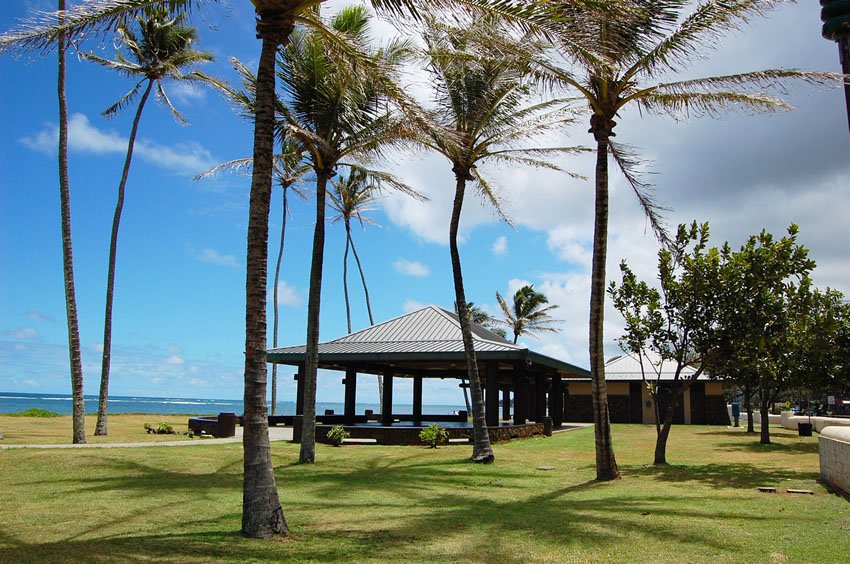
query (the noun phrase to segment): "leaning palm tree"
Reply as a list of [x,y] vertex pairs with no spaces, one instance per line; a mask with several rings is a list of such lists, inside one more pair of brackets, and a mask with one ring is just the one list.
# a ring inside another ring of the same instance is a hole
[[[365,216],[367,212],[373,210],[372,205],[380,191],[380,184],[372,181],[364,170],[353,167],[348,176],[332,182],[333,190],[328,195],[331,207],[338,213],[331,219],[331,223],[343,221],[346,234],[346,243],[343,258],[343,285],[347,319],[348,333],[352,332],[351,318],[347,279],[347,271],[349,248],[353,253],[359,273],[364,293],[366,305],[370,325],[374,325],[369,293],[362,265],[351,233],[351,219],[356,218],[363,227],[365,223],[375,224],[375,221]],[[383,405],[383,379],[379,373],[377,379],[379,398],[379,405]]]
[[533,285],[525,285],[516,291],[513,297],[512,304],[509,305],[499,292],[496,293],[496,298],[505,318],[499,322],[513,331],[513,343],[516,344],[519,336],[523,334],[534,335],[539,332],[557,332],[557,326],[561,321],[551,317],[550,312],[558,308],[558,304],[545,307],[549,302],[544,294],[533,289]]
[[562,170],[544,158],[580,151],[572,147],[551,147],[517,148],[519,142],[557,130],[572,120],[572,114],[564,110],[562,101],[551,101],[525,106],[532,93],[518,61],[499,51],[510,36],[493,20],[478,19],[463,27],[452,27],[429,16],[423,34],[427,67],[434,80],[436,109],[420,125],[423,130],[422,144],[448,158],[455,176],[455,193],[450,225],[449,240],[456,303],[467,362],[474,430],[473,462],[491,463],[494,459],[485,420],[482,390],[470,325],[457,240],[461,212],[468,181],[475,183],[480,194],[501,213],[497,193],[478,167],[488,161],[513,165],[519,164]]
[[613,142],[616,116],[626,108],[636,106],[643,112],[678,117],[703,114],[715,115],[738,108],[751,112],[766,112],[790,108],[787,103],[765,92],[771,88],[781,88],[793,81],[818,84],[837,80],[829,74],[776,69],[724,76],[666,82],[657,80],[664,75],[673,75],[686,70],[695,57],[703,57],[708,49],[719,44],[723,35],[738,28],[753,16],[760,15],[779,4],[772,0],[706,0],[698,4],[680,0],[608,0],[603,10],[591,10],[572,2],[554,2],[553,18],[561,23],[559,32],[551,35],[559,54],[568,56],[574,66],[563,70],[544,60],[537,69],[540,73],[578,92],[591,108],[590,130],[596,142],[595,207],[590,306],[589,347],[596,445],[597,480],[615,479],[620,476],[612,446],[604,370],[603,316],[605,293],[605,270],[607,253],[609,153],[634,190],[657,235],[663,243],[668,239],[657,208],[635,168],[638,162],[633,153]]
[[[261,538],[288,534],[288,529],[279,500],[270,456],[266,399],[266,285],[269,203],[273,177],[275,114],[275,55],[279,45],[287,45],[296,23],[302,23],[325,31],[325,37],[333,37],[312,10],[321,0],[250,0],[257,13],[256,36],[262,42],[258,63],[253,145],[253,168],[250,194],[246,262],[246,319],[243,433],[244,462],[242,532],[248,537]],[[126,18],[138,15],[147,7],[159,6],[175,12],[193,10],[201,6],[215,4],[213,0],[90,0],[67,12],[40,14],[0,37],[0,53],[8,51],[48,51],[58,44],[112,30]],[[549,8],[539,9],[540,3],[498,0],[431,0],[432,7],[465,6],[507,16],[519,25],[534,26],[551,33],[559,29],[558,21],[553,24]],[[416,15],[418,6],[413,0],[371,0],[372,6],[393,16]],[[343,49],[346,56],[361,63],[361,71],[380,77],[382,71],[348,49]],[[73,343],[70,348],[73,357]]]
[[[194,76],[186,74],[186,70],[198,63],[211,61],[213,55],[192,49],[197,37],[197,29],[183,25],[184,15],[169,16],[165,10],[151,7],[142,15],[135,18],[135,30],[127,24],[118,25],[117,32],[120,45],[114,61],[90,53],[84,54],[84,58],[138,80],[131,90],[103,112],[106,117],[113,117],[137,97],[142,92],[136,110],[128,142],[127,151],[118,188],[118,195],[112,223],[108,264],[101,378],[97,421],[94,435],[107,435],[107,414],[111,353],[113,304],[118,237],[127,181],[132,160],[135,141],[141,117],[150,94],[156,88],[157,98],[167,106],[178,123],[187,124],[185,118],[174,108],[163,87],[163,80],[198,80]],[[126,50],[128,57],[120,50]]]
[[[382,81],[374,74],[366,76],[329,54],[330,47],[325,34],[296,30],[282,55],[278,71],[288,103],[285,113],[291,134],[309,150],[311,166],[316,177],[316,211],[308,302],[307,339],[305,357],[303,412],[304,420],[299,459],[300,463],[312,463],[315,459],[315,410],[320,304],[323,264],[327,183],[341,166],[363,168],[361,164],[401,141],[406,130],[404,119],[380,111],[380,103],[391,83]],[[362,5],[342,9],[331,22],[330,28],[353,48],[362,51],[360,58],[388,74],[397,68],[409,50],[408,42],[394,41],[385,48],[374,52],[368,50],[368,16]],[[415,196],[415,192],[389,174],[366,170],[366,174],[378,178],[389,186]]]

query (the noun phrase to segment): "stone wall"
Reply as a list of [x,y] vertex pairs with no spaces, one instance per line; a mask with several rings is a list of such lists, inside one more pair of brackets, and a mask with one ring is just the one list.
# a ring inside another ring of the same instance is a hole
[[819,439],[820,473],[821,481],[836,489],[842,490],[845,494],[850,494],[850,427],[833,426],[824,428],[821,432]]

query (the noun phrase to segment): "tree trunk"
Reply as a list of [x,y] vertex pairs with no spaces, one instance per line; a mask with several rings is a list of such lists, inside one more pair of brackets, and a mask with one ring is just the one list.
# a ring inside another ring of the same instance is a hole
[[747,433],[754,433],[753,409],[752,406],[752,389],[748,386],[744,386],[744,407],[747,414]]
[[657,438],[654,456],[654,465],[666,465],[666,447],[673,420],[676,401],[680,394],[674,394],[671,390],[663,424],[660,428],[657,425]]
[[597,142],[597,154],[595,188],[595,209],[589,327],[589,346],[595,438],[597,480],[612,480],[620,477],[614,453],[611,434],[604,366],[604,339],[603,332],[607,245],[608,215],[608,139],[610,131],[606,132],[605,125],[598,126],[600,116],[593,116],[591,122]]
[[[282,259],[284,248],[286,227],[288,212],[288,186],[285,181],[282,184],[282,223],[279,250],[277,258],[274,278],[273,297],[273,348],[277,348],[278,344],[279,310],[278,297],[278,289]],[[271,414],[277,415],[277,364],[273,362],[272,367]]]
[[[371,306],[370,297],[363,270],[356,247],[348,229],[348,224],[346,224],[348,236],[353,254],[357,265],[364,291],[365,299],[369,318],[370,326],[374,325],[374,321]],[[379,395],[379,405],[383,405],[383,382],[381,374],[376,375]]]
[[303,426],[299,458],[299,463],[313,463],[315,459],[315,436],[316,414],[315,409],[317,381],[320,309],[325,231],[326,186],[332,171],[320,168],[316,173],[316,211],[308,303],[307,335],[304,383]]
[[135,141],[141,116],[154,83],[150,78],[137,108],[129,138],[127,151],[118,190],[118,196],[113,218],[108,263],[104,329],[101,376],[97,419],[95,432],[95,436],[103,436],[108,434],[107,422],[109,377],[110,373],[113,302],[118,236],[125,195],[125,189],[133,154]]
[[461,266],[457,242],[457,238],[466,182],[470,176],[468,170],[455,170],[456,179],[456,190],[451,218],[449,239],[453,276],[459,320],[467,363],[468,376],[472,400],[473,430],[474,437],[472,461],[478,463],[493,463],[494,455],[490,442],[485,419],[483,395],[479,376],[476,356],[472,336],[463,282]]
[[263,41],[257,76],[252,180],[249,204],[249,218],[247,239],[246,290],[246,331],[243,436],[244,463],[242,533],[248,537],[265,538],[277,535],[288,536],[288,528],[279,500],[270,452],[266,398],[267,376],[266,356],[267,338],[266,332],[268,231],[273,165],[275,106],[275,60],[278,45],[284,43],[292,29],[292,22],[284,20],[280,14],[260,14],[257,27],[258,35]]
[[[76,444],[86,443],[85,426],[85,408],[83,392],[83,374],[74,280],[71,225],[70,188],[68,169],[68,114],[65,82],[66,68],[66,53],[67,45],[64,37],[64,33],[60,32],[58,38],[58,88],[59,126],[58,163],[64,283],[69,350],[69,360],[71,380],[73,413],[72,441]],[[59,0],[58,5],[60,26],[64,21],[65,0]]]
[[343,281],[344,297],[346,309],[347,323],[348,333],[350,334],[352,330],[350,307],[350,303],[347,282],[347,263],[350,246],[350,228],[348,219],[345,219],[346,241],[343,262]]
[[766,445],[771,444],[769,432],[769,403],[768,394],[764,391],[763,391],[760,403],[761,422],[760,433],[760,444]]

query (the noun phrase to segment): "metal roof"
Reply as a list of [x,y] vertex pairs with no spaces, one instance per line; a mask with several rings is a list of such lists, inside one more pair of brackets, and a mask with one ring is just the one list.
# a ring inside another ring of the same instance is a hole
[[[625,354],[613,357],[606,362],[605,369],[605,381],[634,381],[643,379],[640,364],[636,356]],[[670,381],[674,380],[676,363],[669,360],[663,362],[657,354],[647,351],[642,352],[645,373],[647,380]],[[698,370],[691,366],[684,366],[679,377],[684,378],[689,378]],[[697,379],[701,381],[710,379],[704,372]]]
[[[397,361],[416,362],[445,362],[466,360],[458,315],[437,306],[430,305],[421,309],[319,345],[319,360],[321,364],[365,362],[374,363]],[[477,357],[481,360],[521,360],[538,364],[573,375],[588,375],[586,370],[562,361],[531,351],[523,346],[516,345],[477,324],[471,323],[473,342]],[[268,361],[285,364],[296,364],[304,361],[306,345],[272,349],[268,351]]]

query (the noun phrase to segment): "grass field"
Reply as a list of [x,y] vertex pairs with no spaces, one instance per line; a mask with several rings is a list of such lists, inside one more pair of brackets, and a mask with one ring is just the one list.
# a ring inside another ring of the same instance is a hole
[[[720,427],[674,427],[666,467],[652,467],[653,426],[614,426],[614,441],[624,479],[606,483],[594,483],[592,428],[542,438],[496,445],[496,464],[482,467],[465,462],[472,449],[464,444],[438,449],[353,445],[336,448],[319,445],[316,465],[297,466],[298,444],[271,443],[282,504],[292,533],[289,540],[258,541],[241,538],[241,446],[237,444],[171,448],[0,451],[0,562],[95,561],[249,562],[253,561],[440,562],[847,562],[850,543],[850,503],[818,486],[817,440],[776,429],[773,446],[761,447],[756,436]],[[782,493],[765,495],[755,490],[758,485],[776,486]],[[786,488],[812,489],[815,495],[784,494]],[[536,469],[543,465],[556,467],[549,472]]]
[[[96,423],[96,415],[86,416],[86,443],[125,443],[188,440],[185,434],[188,430],[188,415],[172,415],[123,414],[108,416],[108,436],[93,436]],[[72,444],[72,416],[30,418],[8,415],[0,415],[0,431],[5,435],[1,444]],[[154,426],[161,422],[169,423],[173,426],[175,434],[169,435],[148,434],[144,428],[144,423],[149,423]]]

